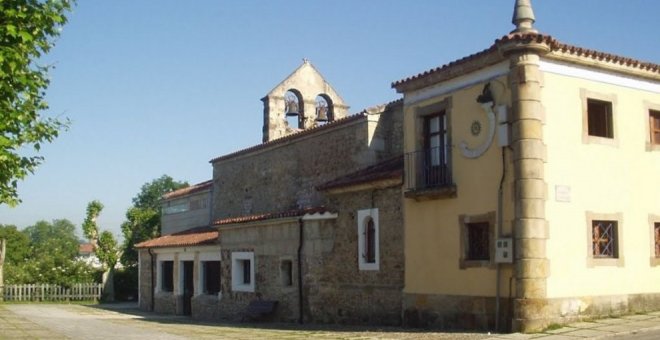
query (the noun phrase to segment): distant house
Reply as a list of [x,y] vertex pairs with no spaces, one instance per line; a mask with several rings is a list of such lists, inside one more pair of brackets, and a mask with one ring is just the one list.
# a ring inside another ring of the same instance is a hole
[[95,248],[93,244],[86,242],[88,243],[79,243],[79,249],[77,258],[78,260],[87,264],[94,268],[99,269],[104,267],[98,258],[95,253]]

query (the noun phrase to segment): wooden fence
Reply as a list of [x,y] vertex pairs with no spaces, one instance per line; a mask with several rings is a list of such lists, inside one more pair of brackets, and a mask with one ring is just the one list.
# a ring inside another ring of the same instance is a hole
[[0,291],[5,301],[83,301],[100,300],[103,288],[103,284],[92,283],[90,284],[75,284],[69,288],[50,284],[30,284],[10,285],[0,286]]

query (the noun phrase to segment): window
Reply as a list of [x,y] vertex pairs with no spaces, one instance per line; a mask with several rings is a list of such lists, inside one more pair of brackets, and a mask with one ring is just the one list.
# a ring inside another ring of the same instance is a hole
[[617,229],[617,221],[607,220],[592,220],[592,253],[594,258],[618,258],[617,235],[616,237]]
[[220,261],[202,261],[203,283],[203,287],[202,287],[204,294],[214,295],[220,293],[220,277],[221,273],[220,268]]
[[660,111],[653,110],[649,110],[649,123],[650,141],[651,145],[660,145]]
[[283,286],[292,286],[293,284],[293,261],[289,259],[285,260],[282,260],[280,264],[280,272],[281,282]]
[[616,94],[606,94],[590,91],[586,89],[580,89],[580,96],[582,103],[582,142],[585,144],[598,144],[618,147],[617,120],[617,112],[616,108],[618,100]]
[[357,228],[358,238],[358,258],[359,270],[379,270],[379,236],[378,213],[377,207],[372,209],[358,210],[357,219],[358,224]]
[[606,214],[600,213],[586,212],[587,232],[587,267],[602,266],[624,266],[624,261],[622,248],[623,242],[623,214],[619,213],[610,213]]
[[408,150],[405,155],[405,176],[406,186],[405,197],[420,200],[455,197],[456,189],[451,176],[451,135],[450,131],[451,121],[451,111],[452,101],[450,96],[438,102],[415,109],[414,116],[415,137],[414,144],[414,150]]
[[594,136],[608,138],[614,138],[613,127],[612,106],[611,102],[593,99],[587,99],[588,123],[588,132],[589,136]]
[[173,292],[174,272],[173,267],[174,261],[161,261],[161,273],[160,290],[166,292]]
[[495,212],[487,212],[489,213],[474,215],[459,215],[460,239],[460,247],[459,268],[464,269],[472,267],[489,267],[494,266],[494,240],[495,236],[494,231],[496,216]]
[[232,290],[235,291],[254,292],[255,286],[254,278],[255,274],[254,253],[250,252],[233,252],[231,258],[232,256]]
[[466,225],[468,233],[466,260],[471,261],[490,261],[489,223],[485,222],[480,222],[478,223],[467,223]]

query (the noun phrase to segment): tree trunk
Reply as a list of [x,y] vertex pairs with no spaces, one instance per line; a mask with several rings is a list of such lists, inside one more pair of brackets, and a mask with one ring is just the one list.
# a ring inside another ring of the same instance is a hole
[[106,302],[113,302],[115,293],[114,292],[114,268],[111,267],[103,273],[102,279],[103,289],[103,300]]
[[6,240],[4,239],[0,239],[0,302],[4,301],[4,278],[3,274],[5,257],[6,249]]

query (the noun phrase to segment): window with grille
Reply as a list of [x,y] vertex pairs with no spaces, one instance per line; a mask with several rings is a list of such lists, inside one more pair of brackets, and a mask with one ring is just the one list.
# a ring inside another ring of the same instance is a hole
[[618,258],[617,237],[617,221],[605,220],[592,220],[592,253],[595,258]]
[[373,208],[369,209],[358,210],[357,217],[357,242],[358,248],[357,250],[359,270],[379,270],[379,256],[380,252],[379,247],[379,225],[378,208]]
[[660,145],[660,111],[652,110],[650,110],[649,113],[650,125],[649,123],[650,131],[650,140],[651,144]]
[[489,231],[490,227],[488,222],[481,222],[477,223],[466,223],[467,231],[467,246],[465,259],[471,261],[486,261],[490,260],[490,248]]

